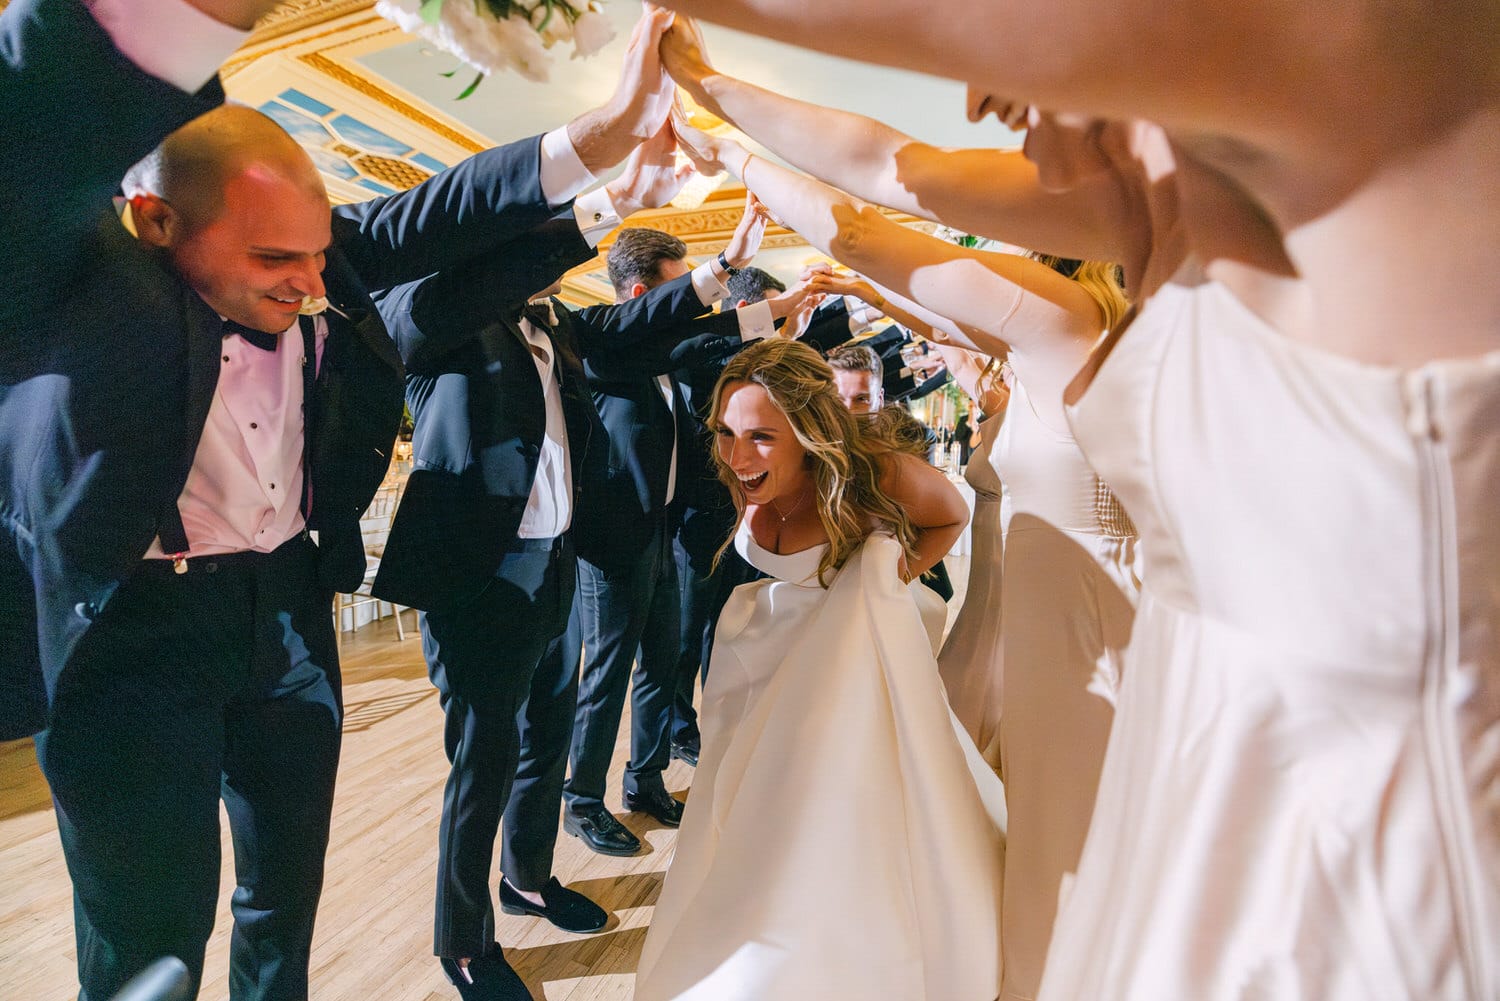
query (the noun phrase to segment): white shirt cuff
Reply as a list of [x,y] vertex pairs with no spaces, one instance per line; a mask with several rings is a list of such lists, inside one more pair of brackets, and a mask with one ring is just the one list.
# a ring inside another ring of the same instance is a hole
[[706,307],[712,305],[728,296],[729,292],[727,285],[714,273],[712,262],[706,262],[697,266],[691,273],[691,282],[699,297],[700,303]]
[[595,183],[597,179],[581,161],[564,125],[547,133],[542,137],[540,153],[540,182],[543,193],[551,207],[555,208],[564,204]]
[[621,219],[609,195],[607,187],[601,186],[578,196],[573,205],[573,210],[581,234],[590,247],[596,247],[606,235],[620,225]]
[[765,300],[738,308],[735,313],[739,322],[741,341],[748,342],[769,337],[775,333],[774,319],[769,302]]
[[885,316],[880,311],[858,299],[851,296],[844,296],[848,315],[849,327],[851,334],[858,334],[868,329],[878,320]]
[[188,93],[194,93],[214,77],[220,66],[248,37],[250,32],[223,23],[183,0],[95,0],[89,6],[97,22],[110,37],[117,49],[143,71]]

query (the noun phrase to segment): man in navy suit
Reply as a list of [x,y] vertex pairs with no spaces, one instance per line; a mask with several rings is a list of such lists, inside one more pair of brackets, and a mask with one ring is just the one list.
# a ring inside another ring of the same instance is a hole
[[[462,264],[546,223],[575,191],[546,186],[547,156],[540,137],[481,154],[404,194],[331,212],[314,165],[275,124],[247,108],[221,108],[213,67],[240,42],[268,2],[213,0],[211,17],[181,0],[99,0],[88,6],[58,0],[15,0],[0,16],[0,95],[12,113],[6,271],[0,327],[0,477],[5,485],[0,554],[0,633],[8,690],[27,697],[4,705],[8,734],[46,726],[37,741],[73,883],[82,1000],[106,998],[159,955],[186,961],[196,988],[218,896],[220,800],[234,832],[236,871],[230,989],[232,998],[305,999],[311,937],[323,872],[341,719],[338,665],[329,612],[331,593],[356,586],[365,569],[357,519],[383,477],[401,409],[402,366],[368,293]],[[627,93],[568,129],[566,150],[587,173],[616,163],[665,116],[657,68],[636,52]],[[126,166],[161,145],[128,179],[133,236],[109,204]],[[326,313],[299,318],[304,302],[327,299]]]
[[553,878],[551,868],[577,689],[578,659],[558,655],[574,594],[577,551],[589,553],[611,526],[590,518],[583,504],[603,482],[608,439],[590,396],[584,364],[666,365],[688,354],[734,350],[740,338],[709,334],[685,344],[683,320],[703,311],[692,288],[667,288],[623,304],[571,312],[532,293],[594,255],[593,244],[637,208],[662,205],[678,190],[685,175],[673,165],[675,143],[665,127],[631,157],[621,178],[576,200],[571,221],[541,228],[489,257],[390,291],[379,304],[407,364],[407,398],[414,418],[413,470],[395,518],[373,589],[376,595],[419,609],[424,652],[446,716],[445,746],[451,764],[440,825],[434,952],[464,998],[530,998],[495,942],[489,876],[495,839],[504,821],[500,899],[504,911],[542,916],[569,932],[598,932],[608,920],[604,910]]
[[[581,556],[575,632],[585,649],[565,799],[564,828],[600,853],[628,856],[639,849],[639,840],[614,818],[604,803],[606,776],[629,688],[631,701],[631,754],[623,780],[624,809],[644,812],[670,827],[680,822],[681,804],[666,791],[661,774],[669,760],[672,705],[675,693],[681,597],[671,542],[687,488],[706,465],[695,421],[672,372],[725,360],[727,353],[656,359],[622,353],[588,359],[587,367],[596,405],[610,435],[606,482],[591,510],[610,530],[605,544]],[[716,258],[693,269],[686,264],[686,245],[667,233],[646,229],[622,229],[609,251],[609,272],[618,303],[670,288],[696,288],[703,314],[725,296],[731,271],[747,264],[758,248],[766,219],[752,200],[730,245]],[[702,317],[693,323],[738,327],[741,342],[765,336],[808,295],[804,285],[755,306]]]

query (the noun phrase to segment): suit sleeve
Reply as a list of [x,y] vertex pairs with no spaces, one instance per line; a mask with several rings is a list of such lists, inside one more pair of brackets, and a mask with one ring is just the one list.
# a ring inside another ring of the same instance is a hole
[[59,299],[85,266],[86,250],[99,224],[112,210],[110,200],[126,170],[155,147],[170,132],[224,100],[216,79],[193,96],[147,73],[123,56],[83,4],[66,0],[13,0],[0,15],[0,106],[6,109],[4,226],[0,226],[0,258],[8,262],[0,290],[0,332],[13,332]]
[[[672,331],[681,337],[681,324],[706,315],[711,307],[703,304],[689,274],[659,285],[635,298],[611,305],[587,307],[572,314],[572,323],[580,354],[586,357],[598,352],[617,352],[665,331]],[[739,329],[734,324],[723,329]]]
[[361,203],[336,207],[333,222],[334,239],[369,290],[381,290],[480,260],[551,219],[558,210],[549,206],[540,179],[541,136],[535,136],[476,154],[407,191]]
[[949,381],[949,373],[944,369],[921,383],[917,383],[913,374],[902,375],[898,373],[887,379],[884,385],[885,396],[888,400],[900,402],[920,399],[938,390]]
[[410,374],[434,374],[442,369],[446,354],[476,338],[480,331],[495,321],[513,313],[529,299],[561,277],[570,267],[592,258],[594,252],[581,235],[570,210],[563,211],[542,226],[474,263],[403,284],[376,298],[377,306]]
[[625,348],[596,352],[584,357],[585,370],[591,380],[606,382],[621,382],[667,374],[683,369],[719,364],[747,345],[740,337],[737,320],[731,312],[705,316],[678,327],[656,333],[646,340]]

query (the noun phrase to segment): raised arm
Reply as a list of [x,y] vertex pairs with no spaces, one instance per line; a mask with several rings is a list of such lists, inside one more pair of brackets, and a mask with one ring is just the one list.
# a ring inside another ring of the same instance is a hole
[[937,0],[919,7],[893,0],[667,0],[668,6],[736,29],[863,61],[917,70],[967,82],[985,92],[1051,109],[1068,109],[1104,119],[1146,118],[1173,130],[1233,137],[1252,146],[1302,157],[1367,155],[1446,128],[1433,116],[1437,109],[1458,107],[1493,78],[1493,39],[1500,34],[1500,9],[1491,3],[1455,3],[1439,0],[1394,4],[1384,0],[1334,0],[1318,8],[1318,17],[1282,0],[1051,0],[989,0],[983,3]]
[[[636,344],[665,333],[681,338],[685,325],[709,313],[712,305],[703,303],[689,273],[647,290],[639,295],[614,304],[585,307],[572,313],[572,328],[578,343],[579,352],[586,360],[595,355],[613,355],[625,352]],[[724,314],[724,318],[715,322],[723,325],[723,332],[730,335],[737,330],[735,318],[730,314]],[[666,368],[649,375],[661,374],[672,369]]]
[[591,380],[605,382],[628,382],[672,373],[680,369],[722,363],[746,345],[739,335],[738,324],[732,313],[714,313],[689,321],[680,328],[654,332],[633,346],[595,352],[584,357],[585,370]]
[[128,0],[87,5],[66,0],[13,0],[0,14],[0,103],[6,110],[4,225],[0,227],[0,256],[6,263],[0,283],[0,337],[54,337],[68,333],[41,322],[76,282],[98,275],[89,246],[107,226],[116,240],[127,238],[112,215],[111,199],[126,171],[172,131],[221,103],[224,96],[214,76],[218,63],[245,39],[243,29],[272,3],[226,1],[206,16],[185,2],[173,28],[181,35],[198,39],[190,51],[169,43],[168,33],[151,29]]
[[704,107],[733,124],[787,162],[862,199],[970,232],[1073,257],[1118,260],[1126,258],[1134,206],[1123,180],[1113,172],[1101,173],[1067,194],[1050,193],[1039,185],[1036,170],[1019,151],[989,148],[947,149],[925,144],[875,119],[791,98],[718,72],[708,61],[693,23],[682,18],[662,38],[662,60],[672,77]]
[[607,101],[553,132],[484,151],[406,191],[382,199],[334,209],[334,238],[368,288],[382,289],[469,262],[487,254],[538,225],[591,184],[599,174],[660,133],[671,103],[672,88],[660,65],[656,47],[670,16],[659,10],[647,14],[638,23],[627,48],[615,92]]
[[[1027,357],[1033,369],[1044,365],[1063,382],[1079,368],[1104,325],[1098,306],[1081,287],[1042,264],[1023,257],[959,247],[895,223],[872,207],[819,182],[749,154],[734,141],[710,137],[677,123],[673,123],[682,141],[704,158],[705,170],[721,166],[739,175],[776,216],[824,252],[953,323],[949,329],[969,334],[964,345],[997,354],[995,338],[1002,339],[1015,353]],[[977,333],[990,335],[982,344],[973,336]]]
[[449,353],[477,338],[483,329],[505,316],[513,316],[535,294],[553,282],[570,267],[591,258],[595,252],[582,237],[569,210],[528,232],[525,239],[469,264],[397,286],[376,297],[377,306],[410,374],[429,375],[444,371]]
[[979,407],[986,416],[996,413],[1002,407],[1007,396],[1002,383],[994,377],[997,367],[991,358],[980,353],[940,343],[935,343],[931,346],[943,360],[946,368],[954,380]]
[[[593,258],[598,239],[637,209],[662,206],[679,191],[687,174],[674,162],[675,144],[665,124],[660,132],[634,150],[621,174],[602,188],[583,196],[537,227],[519,233],[494,250],[464,264],[395,287],[378,297],[380,309],[409,371],[422,375],[442,370],[447,353],[477,337],[480,331],[497,319],[514,314],[520,306],[561,278],[570,267]],[[586,207],[596,206],[597,215]]]

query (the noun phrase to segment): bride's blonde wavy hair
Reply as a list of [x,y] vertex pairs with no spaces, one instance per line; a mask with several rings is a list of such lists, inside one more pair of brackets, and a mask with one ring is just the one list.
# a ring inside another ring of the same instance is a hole
[[[727,386],[746,382],[761,386],[789,422],[798,441],[807,454],[815,487],[817,514],[830,542],[818,566],[819,585],[828,587],[827,575],[841,567],[869,534],[872,524],[889,528],[903,547],[908,561],[915,560],[917,530],[900,507],[879,489],[883,457],[894,458],[898,447],[886,436],[887,423],[859,418],[852,414],[839,397],[832,369],[813,348],[794,341],[773,337],[754,344],[731,359],[714,388],[709,428],[716,436],[723,427],[721,416]],[[736,476],[713,448],[717,474],[729,489],[737,511],[736,525],[744,518],[745,501]],[[732,537],[720,547],[719,556],[731,545]]]

